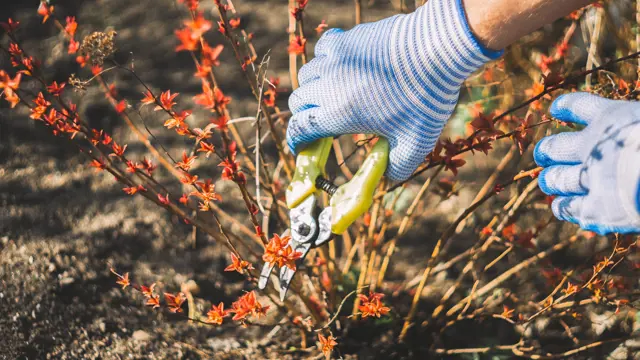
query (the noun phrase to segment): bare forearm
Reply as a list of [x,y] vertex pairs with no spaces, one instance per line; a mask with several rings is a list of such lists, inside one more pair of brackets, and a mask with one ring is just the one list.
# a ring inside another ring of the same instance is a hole
[[501,49],[511,44],[523,36],[528,34],[544,25],[552,22],[594,1],[592,0],[463,0],[463,2],[470,27],[479,40],[487,47],[494,50]]

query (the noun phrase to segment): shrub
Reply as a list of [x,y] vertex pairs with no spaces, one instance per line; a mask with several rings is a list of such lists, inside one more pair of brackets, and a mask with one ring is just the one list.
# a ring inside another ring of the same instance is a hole
[[[223,271],[239,272],[246,278],[245,287],[231,304],[194,297],[192,283],[175,289],[135,283],[129,273],[119,271],[117,262],[109,267],[122,289],[136,291],[150,311],[166,311],[210,327],[233,322],[242,326],[286,327],[300,343],[295,346],[328,356],[359,351],[364,335],[377,337],[390,333],[403,344],[379,346],[388,356],[476,354],[498,354],[537,358],[583,355],[624,344],[638,327],[633,303],[639,265],[635,236],[600,237],[555,220],[549,210],[550,199],[537,190],[538,171],[531,158],[532,143],[556,129],[570,132],[568,125],[544,115],[551,99],[563,92],[582,89],[615,99],[637,99],[639,91],[636,38],[629,35],[635,23],[626,3],[593,4],[555,23],[545,34],[560,34],[558,41],[539,32],[512,46],[503,59],[489,64],[469,80],[456,116],[450,122],[448,133],[410,179],[397,184],[381,183],[371,209],[338,239],[312,252],[283,303],[277,297],[275,287],[262,292],[254,288],[265,256],[291,267],[297,254],[281,254],[287,238],[277,235],[289,225],[283,192],[294,170],[294,160],[283,141],[289,112],[278,107],[286,91],[270,73],[271,52],[259,55],[231,0],[213,0],[217,20],[196,0],[177,0],[184,19],[175,22],[175,55],[192,57],[194,76],[200,82],[201,92],[189,100],[174,89],[155,89],[140,73],[133,54],[119,54],[117,31],[90,32],[53,5],[43,1],[37,10],[44,26],[57,26],[69,57],[78,69],[64,82],[52,81],[46,64],[21,43],[20,36],[31,31],[12,18],[1,24],[5,34],[1,49],[12,65],[0,70],[0,88],[7,103],[18,112],[28,108],[29,117],[77,148],[101,177],[108,173],[127,196],[142,196],[228,249],[229,264]],[[308,60],[308,39],[314,39],[328,26],[324,19],[311,33],[305,19],[307,0],[290,0],[288,52],[290,84],[295,88],[298,68]],[[131,142],[116,138],[80,113],[77,105],[83,91],[99,87],[109,105],[146,151],[130,151]],[[216,80],[222,52],[233,52],[243,78],[255,98],[255,116],[231,119],[229,108],[234,104]],[[370,148],[374,138],[361,135],[335,139],[333,147],[338,163],[330,172],[337,182],[349,179]],[[139,96],[122,95],[114,79],[117,74],[128,76],[138,83]],[[169,133],[184,144],[182,153],[166,150],[162,142]],[[166,132],[162,137],[146,124],[161,118]],[[224,44],[211,44],[211,34],[219,31],[228,41]],[[221,183],[233,183],[234,191],[217,192]],[[206,113],[209,121],[203,124],[193,112]],[[613,319],[604,326],[596,324],[605,314]],[[201,166],[219,167],[215,176]],[[482,336],[468,336],[475,325]],[[237,204],[244,206],[241,214],[230,209]],[[603,27],[616,30],[605,38]],[[362,4],[355,2],[358,22]],[[609,38],[616,38],[616,47],[610,46]]]

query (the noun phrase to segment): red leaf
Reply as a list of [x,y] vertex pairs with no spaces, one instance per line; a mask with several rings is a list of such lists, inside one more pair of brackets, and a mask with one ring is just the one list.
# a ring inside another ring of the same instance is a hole
[[[78,51],[80,44],[79,42],[73,39],[71,39],[68,46],[68,54],[74,54]],[[83,59],[85,58],[83,57],[82,57]]]
[[173,100],[180,94],[176,93],[172,95],[170,90],[164,91],[166,92],[161,93],[160,100],[161,106],[159,105],[154,108],[154,110],[158,111],[159,110],[163,110],[170,111],[175,104],[176,104]]
[[304,53],[305,51],[306,39],[302,38],[299,36],[295,36],[291,41],[288,48],[288,52],[292,54],[300,55]]
[[325,20],[321,20],[323,21],[315,28],[316,33],[319,34],[323,32],[328,26],[328,25]]
[[242,260],[234,254],[232,253],[231,255],[232,263],[223,270],[226,272],[232,271],[236,271],[241,274],[245,273],[244,272],[244,268],[249,270],[254,269],[254,268],[251,263],[247,262],[249,261]]
[[61,93],[62,95],[62,91],[67,84],[63,83],[59,85],[58,84],[58,83],[54,81],[54,82],[51,83],[51,85],[47,86],[47,90],[49,90],[49,93],[54,96],[60,96]]
[[72,38],[73,38],[76,32],[78,24],[77,23],[75,19],[75,17],[71,17],[67,16],[66,19],[65,32]]
[[15,21],[14,22],[12,18],[10,18],[6,21],[8,22],[0,22],[0,25],[7,33],[15,31],[18,27],[20,23],[21,22]]
[[45,23],[52,14],[54,10],[54,6],[48,6],[46,2],[42,1],[39,6],[37,12],[40,16],[43,16],[43,20],[42,23]]
[[172,313],[179,313],[183,311],[181,307],[185,300],[186,300],[186,296],[181,292],[180,292],[176,294],[175,295],[170,293],[164,293],[165,300],[169,309]]
[[229,25],[234,29],[239,27],[241,22],[242,21],[238,18],[232,18],[234,19],[229,19]]
[[121,100],[115,107],[116,112],[119,114],[120,114],[124,113],[127,107],[126,101],[125,100]]
[[160,203],[164,204],[165,205],[169,205],[170,201],[169,200],[169,194],[166,194],[164,197],[160,194],[157,195],[157,196]]

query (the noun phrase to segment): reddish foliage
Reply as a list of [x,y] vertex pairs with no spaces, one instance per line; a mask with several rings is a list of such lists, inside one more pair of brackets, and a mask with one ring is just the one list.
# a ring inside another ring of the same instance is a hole
[[186,152],[187,151],[183,151],[182,160],[176,163],[175,167],[176,167],[186,172],[189,172],[194,163],[196,158],[198,158],[194,155],[195,156],[188,156]]
[[391,308],[386,307],[381,301],[385,294],[370,292],[369,295],[357,294],[360,300],[360,304],[358,308],[361,313],[363,318],[370,317],[375,317],[379,318],[389,313]]
[[215,324],[220,325],[223,323],[223,319],[228,316],[231,312],[230,310],[224,310],[224,305],[221,301],[218,306],[214,305],[213,304],[211,308],[212,309],[207,312],[207,322],[211,324]]
[[122,100],[116,104],[115,109],[118,114],[121,114],[125,112],[127,107],[127,104],[125,100]]
[[204,152],[206,158],[210,158],[209,157],[215,150],[215,146],[204,141],[202,141],[199,143],[200,147],[197,151],[198,152]]
[[[12,108],[18,104],[20,100],[16,92],[20,85],[22,75],[23,74],[19,73],[12,79],[4,70],[0,70],[0,89],[4,91],[5,99],[10,103]],[[36,118],[40,118],[50,104],[45,101],[41,93],[40,93],[37,99],[34,101],[38,107],[37,111],[31,113],[36,115]]]
[[95,170],[101,171],[105,169],[106,167],[106,165],[102,159],[93,159],[89,165],[93,167],[97,169]]
[[123,146],[118,145],[115,141],[113,141],[112,146],[113,154],[109,155],[111,156],[113,156],[111,155],[120,157],[124,155],[124,153],[126,150],[127,146],[126,144]]
[[195,103],[213,111],[217,108],[224,108],[231,100],[230,98],[225,96],[219,88],[211,89],[209,82],[204,81],[202,86],[203,92],[193,97]]
[[60,96],[63,90],[66,85],[65,83],[58,84],[56,81],[53,81],[52,84],[47,87],[47,89],[51,95],[56,96]]
[[509,319],[513,317],[514,309],[511,309],[505,305],[503,305],[503,312],[499,315],[505,318]]
[[212,23],[204,18],[202,12],[199,12],[196,16],[184,22],[184,25],[191,30],[190,36],[196,39],[198,39],[205,33],[211,29]]
[[207,179],[205,182],[199,181],[195,183],[201,189],[198,191],[193,191],[189,196],[196,196],[201,200],[200,205],[200,211],[209,211],[209,202],[213,201],[217,201],[221,200],[221,196],[215,192],[215,185],[213,184],[211,179]]
[[20,57],[23,53],[22,49],[15,43],[10,43],[9,48],[8,50],[11,56],[16,57]]
[[182,305],[186,299],[186,297],[184,293],[180,292],[175,294],[168,293],[164,293],[165,300],[169,309],[172,313],[178,313],[183,312],[182,308]]
[[103,135],[102,141],[101,141],[103,145],[109,145],[111,143],[112,139],[112,138],[109,134],[105,133]]
[[199,38],[196,33],[195,35],[191,28],[186,27],[178,30],[175,30],[175,34],[178,39],[180,43],[175,50],[176,52],[185,51],[196,51],[198,47],[199,42]]
[[295,6],[291,11],[291,12],[293,16],[297,21],[301,21],[302,19],[304,10],[308,2],[308,0],[296,0],[296,4]]
[[182,175],[181,181],[183,184],[192,185],[196,183],[198,179],[198,176],[196,175],[192,175],[186,172],[185,171]]
[[236,271],[242,274],[243,274],[245,269],[249,270],[254,269],[254,268],[251,263],[247,262],[249,261],[242,260],[237,256],[233,253],[231,253],[231,255],[232,263],[225,268],[224,270],[225,272],[232,271]]
[[147,299],[145,305],[148,306],[152,307],[152,309],[155,309],[160,307],[159,295],[155,294],[154,293],[154,289],[156,285],[155,282],[148,287],[143,285],[140,286],[140,290],[141,292],[145,297]]
[[252,316],[258,319],[266,314],[266,313],[270,307],[268,306],[262,306],[260,302],[256,299],[255,292],[251,291],[242,296],[236,301],[232,304],[232,308],[230,311],[235,314],[232,319],[235,321],[240,321],[244,323],[248,316]]
[[325,356],[325,357],[329,357],[334,347],[339,344],[335,341],[337,339],[330,335],[327,337],[322,336],[324,335],[318,334],[318,338],[320,345],[319,347]]
[[20,23],[21,22],[15,21],[11,18],[10,18],[6,21],[8,22],[0,22],[0,27],[1,27],[8,33],[14,32],[18,27]]
[[156,102],[155,96],[148,90],[144,93],[142,93],[146,96],[141,100],[142,106],[151,104],[155,104]]
[[126,287],[130,285],[129,274],[128,272],[123,275],[118,274],[113,268],[110,268],[110,272],[114,274],[117,278],[117,279],[116,283],[122,286],[122,289],[126,289]]
[[229,119],[230,118],[226,115],[222,115],[214,118],[211,118],[210,122],[215,125],[215,126],[221,130],[226,131]]
[[262,259],[266,262],[277,264],[278,267],[286,266],[292,270],[296,270],[296,262],[302,255],[302,253],[293,250],[292,246],[287,246],[291,238],[290,236],[281,237],[277,234],[274,234],[267,245]]
[[241,183],[245,183],[246,179],[243,173],[239,169],[240,165],[236,158],[237,153],[236,148],[236,143],[232,142],[229,146],[229,158],[221,162],[218,166],[223,168],[222,179],[234,181]]
[[[212,48],[205,42],[201,51],[202,55],[202,59],[201,66],[208,68],[207,75],[211,70],[211,66],[220,66],[219,57],[224,47],[223,45],[218,45]],[[200,72],[201,70],[199,67],[198,71]],[[198,77],[204,77],[203,75]]]
[[180,4],[185,4],[189,10],[194,11],[198,9],[199,1],[200,0],[178,0],[176,1]]
[[31,113],[30,117],[35,120],[41,118],[51,104],[50,102],[45,99],[42,93],[43,92],[40,92],[37,97],[37,98],[32,101],[37,105],[35,107],[31,109]]
[[288,51],[289,53],[299,55],[304,54],[305,51],[306,39],[302,38],[299,36],[295,36],[290,42],[288,47]]
[[77,23],[75,19],[75,17],[71,17],[67,16],[66,19],[66,24],[64,29],[67,34],[72,38],[74,37],[77,29],[78,24]]
[[48,4],[44,1],[42,1],[39,6],[37,12],[39,15],[43,17],[42,23],[45,23],[52,14],[54,10],[54,6],[48,6]]
[[152,307],[152,309],[155,309],[160,307],[160,300],[159,295],[155,294],[153,294],[148,297],[146,302],[145,305],[148,306]]
[[160,98],[160,105],[158,105],[153,109],[156,111],[160,110],[171,111],[173,107],[176,103],[175,104],[174,99],[180,94],[176,93],[172,94],[171,93],[170,89],[166,91],[161,93]]
[[103,70],[103,67],[98,65],[94,65],[91,67],[91,71],[94,76],[97,76],[101,74]]
[[170,205],[169,194],[165,194],[167,195],[163,196],[160,194],[158,194],[157,197],[160,203],[164,205]]
[[234,29],[239,27],[241,22],[242,21],[238,18],[232,18],[234,19],[229,19],[229,25]]
[[141,185],[136,186],[138,187],[131,186],[133,187],[124,187],[122,190],[126,193],[130,195],[133,195],[140,191],[146,191],[146,189]]
[[142,163],[137,165],[139,169],[145,170],[149,176],[151,176],[153,171],[157,168],[157,165],[155,165],[149,160],[145,158],[144,158],[142,162]]

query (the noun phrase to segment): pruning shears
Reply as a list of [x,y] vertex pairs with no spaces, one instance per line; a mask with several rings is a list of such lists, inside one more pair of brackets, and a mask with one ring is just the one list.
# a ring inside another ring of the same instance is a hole
[[[296,260],[296,271],[287,266],[280,267],[279,280],[280,300],[284,299],[297,269],[304,264],[304,260],[311,249],[323,245],[332,239],[334,234],[341,234],[372,205],[374,192],[386,170],[389,154],[389,145],[387,139],[379,138],[362,164],[351,180],[338,187],[326,178],[325,167],[333,142],[333,138],[323,138],[312,143],[300,152],[296,159],[296,169],[291,182],[286,191],[286,202],[290,212],[290,228],[284,232],[282,236],[291,235],[288,246],[302,255]],[[258,285],[261,290],[265,288],[271,273],[276,264],[271,262],[265,262],[261,272]],[[316,201],[320,190],[327,192],[331,197],[328,207],[320,210]]]

